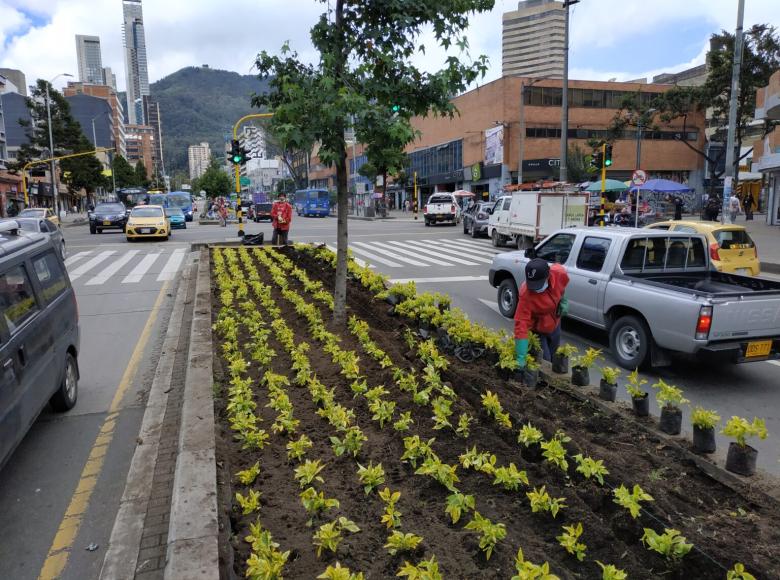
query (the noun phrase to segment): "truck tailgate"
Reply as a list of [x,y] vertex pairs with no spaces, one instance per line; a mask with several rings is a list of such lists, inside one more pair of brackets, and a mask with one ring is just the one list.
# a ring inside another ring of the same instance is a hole
[[434,203],[432,204],[428,204],[428,214],[442,214],[447,213],[447,214],[451,213],[452,204],[448,203]]
[[713,300],[713,317],[709,336],[712,341],[741,339],[755,337],[780,337],[780,292],[761,292],[754,295],[748,293],[740,296]]

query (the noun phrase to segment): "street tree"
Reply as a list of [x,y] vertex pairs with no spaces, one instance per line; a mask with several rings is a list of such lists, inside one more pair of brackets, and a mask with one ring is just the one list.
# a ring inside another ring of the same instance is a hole
[[122,189],[120,188],[138,187],[139,183],[134,169],[122,155],[114,155],[112,163],[112,169],[114,173],[114,178],[117,188]]
[[136,162],[134,170],[136,177],[136,181],[140,187],[149,188],[151,183],[150,179],[148,178],[147,171],[144,161],[141,159]]
[[567,176],[569,181],[575,183],[583,182],[594,178],[588,169],[588,161],[585,153],[579,145],[576,144],[568,148],[567,161]]
[[212,198],[228,196],[233,189],[234,185],[230,177],[225,172],[219,162],[213,157],[205,172],[192,185],[194,191],[198,192],[202,190],[205,191],[207,196]]
[[278,155],[287,168],[293,182],[293,189],[303,189],[307,187],[309,162],[315,143],[314,135],[309,124],[305,124],[301,127],[287,128],[279,128],[277,120],[272,118],[268,126],[266,137],[269,159]]
[[[278,56],[263,52],[255,59],[261,78],[269,80],[269,90],[253,98],[253,106],[265,107],[274,112],[273,126],[282,139],[294,140],[304,126],[319,145],[317,155],[324,165],[335,167],[337,187],[337,258],[334,295],[334,322],[344,324],[346,317],[348,177],[345,131],[353,119],[357,140],[369,147],[379,147],[376,137],[383,124],[401,150],[415,138],[410,121],[412,117],[432,114],[452,116],[457,112],[450,99],[485,74],[487,57],[469,58],[465,31],[473,14],[492,10],[495,0],[460,0],[453,2],[434,0],[334,0],[311,31],[312,42],[320,57],[316,65],[305,64],[286,43]],[[457,48],[461,54],[446,57],[443,70],[431,73],[419,70],[413,63],[414,58],[427,50],[422,38],[427,30],[432,31],[434,42],[444,49]]]

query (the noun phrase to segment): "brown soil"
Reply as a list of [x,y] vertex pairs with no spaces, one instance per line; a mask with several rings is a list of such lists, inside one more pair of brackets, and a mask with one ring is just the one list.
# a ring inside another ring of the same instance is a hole
[[[589,402],[582,402],[548,386],[528,390],[500,376],[487,358],[466,365],[451,357],[449,370],[443,376],[460,396],[453,417],[466,410],[478,418],[467,441],[448,430],[432,430],[431,411],[413,404],[408,395],[395,390],[391,370],[384,370],[362,353],[359,343],[346,331],[341,346],[361,354],[361,371],[371,386],[384,384],[397,402],[396,414],[410,410],[415,424],[404,434],[374,423],[363,399],[353,399],[347,382],[310,336],[305,321],[296,314],[267,277],[278,305],[289,314],[287,321],[299,340],[313,345],[309,355],[313,369],[324,384],[337,387],[337,401],[355,410],[356,422],[369,438],[356,460],[362,464],[383,462],[388,487],[401,493],[402,530],[425,538],[417,554],[391,557],[382,547],[389,532],[380,522],[383,506],[376,493],[365,495],[352,456],[335,457],[328,442],[333,429],[317,415],[306,388],[289,387],[289,394],[302,432],[315,443],[306,456],[327,463],[319,489],[342,502],[339,509],[328,514],[349,516],[362,530],[346,536],[335,557],[327,552],[317,559],[307,515],[298,498],[300,491],[285,453],[286,438],[276,434],[262,452],[245,452],[234,442],[226,420],[220,344],[215,344],[215,365],[219,484],[225,539],[221,550],[224,576],[243,577],[250,546],[243,540],[256,516],[242,517],[231,499],[235,491],[229,476],[259,460],[262,472],[253,487],[263,493],[259,518],[283,550],[291,550],[285,578],[314,578],[336,560],[369,578],[393,578],[404,560],[417,561],[435,554],[444,578],[508,578],[514,574],[514,558],[519,546],[532,562],[550,561],[551,570],[562,578],[601,578],[597,560],[625,569],[630,578],[725,578],[726,570],[741,561],[758,578],[780,578],[780,514],[775,503],[745,487],[739,494],[703,474],[678,448],[648,434],[631,419],[606,415]],[[458,455],[474,445],[495,454],[501,466],[512,462],[526,471],[532,486],[545,486],[552,497],[565,497],[567,506],[557,518],[532,513],[524,491],[510,492],[492,485],[492,477],[458,468],[460,492],[475,495],[480,514],[506,525],[507,533],[487,562],[479,550],[477,534],[463,529],[470,516],[453,526],[444,511],[447,490],[400,461],[404,436],[436,437],[434,449],[443,461],[457,465]],[[523,459],[515,439],[518,426],[529,420],[548,436],[562,428],[573,440],[566,445],[570,456],[579,452],[603,460],[610,471],[604,488],[585,480],[570,467],[568,475],[545,463],[533,463]],[[388,307],[350,280],[347,299],[352,313],[370,323],[372,337],[398,365],[420,369],[421,363],[408,350],[401,335],[409,322],[388,314]],[[695,547],[678,566],[668,565],[661,556],[650,552],[639,542],[643,527],[679,529]],[[636,521],[612,501],[611,487],[638,484],[656,499]],[[583,523],[587,556],[582,564],[566,553],[556,540],[563,524]],[[514,425],[513,432],[501,430],[482,410],[479,397],[487,388],[498,394]],[[332,268],[289,248],[285,254],[330,288],[333,282]],[[273,338],[270,342],[277,354],[272,365],[275,372],[287,374],[291,361]],[[273,411],[265,408],[268,393],[257,383],[258,410],[267,428],[273,420]],[[310,299],[291,276],[291,287]],[[265,369],[252,368],[251,374],[256,380]],[[219,307],[215,293],[212,316],[216,317]],[[322,307],[323,318],[328,322],[330,314]]]

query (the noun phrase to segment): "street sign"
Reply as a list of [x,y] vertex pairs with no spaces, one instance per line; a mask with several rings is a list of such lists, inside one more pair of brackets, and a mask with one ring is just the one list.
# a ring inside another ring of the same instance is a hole
[[250,178],[243,176],[245,177],[240,177],[240,184],[242,187],[246,187],[250,186],[251,183]]
[[633,172],[632,177],[632,184],[636,186],[640,186],[646,183],[647,179],[647,175],[645,171],[640,169],[638,169]]

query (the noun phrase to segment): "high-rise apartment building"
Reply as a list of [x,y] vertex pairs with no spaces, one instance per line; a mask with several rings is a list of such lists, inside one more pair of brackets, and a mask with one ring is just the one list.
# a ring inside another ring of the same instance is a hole
[[[6,141],[5,122],[3,112],[2,98],[0,101],[0,169],[5,169],[4,163],[8,157]],[[2,94],[2,90],[5,86],[7,81],[3,75],[0,75],[0,94]]]
[[563,2],[552,0],[527,0],[518,2],[518,10],[503,13],[502,52],[502,68],[503,76],[513,76],[562,78],[565,47],[565,8]]
[[126,81],[128,116],[128,125],[142,125],[146,123],[143,107],[143,97],[150,95],[146,47],[141,0],[123,0],[123,13],[124,17],[123,32],[123,38],[125,50]]
[[190,179],[196,179],[203,175],[210,164],[211,156],[210,146],[208,142],[203,142],[198,145],[190,145],[188,149],[189,171]]
[[143,96],[143,102],[144,116],[147,120],[147,125],[152,127],[154,131],[155,140],[154,140],[156,164],[154,168],[154,174],[164,178],[165,174],[165,165],[163,155],[163,148],[161,118],[159,103],[149,96]]
[[104,84],[111,87],[115,91],[117,91],[116,80],[116,76],[110,67],[104,67],[103,70]]
[[79,82],[99,85],[106,84],[102,62],[100,39],[98,36],[76,35],[76,44],[79,78]]
[[[21,70],[6,68],[0,68],[0,75],[4,76],[11,83],[6,83],[6,87],[0,92],[16,92],[25,97],[27,96],[27,88],[25,75]],[[15,90],[9,90],[9,88],[13,88]]]
[[143,161],[146,170],[147,176],[150,180],[154,178],[153,169],[157,163],[155,141],[155,133],[153,128],[147,125],[126,125],[127,159],[134,167],[139,161]]

